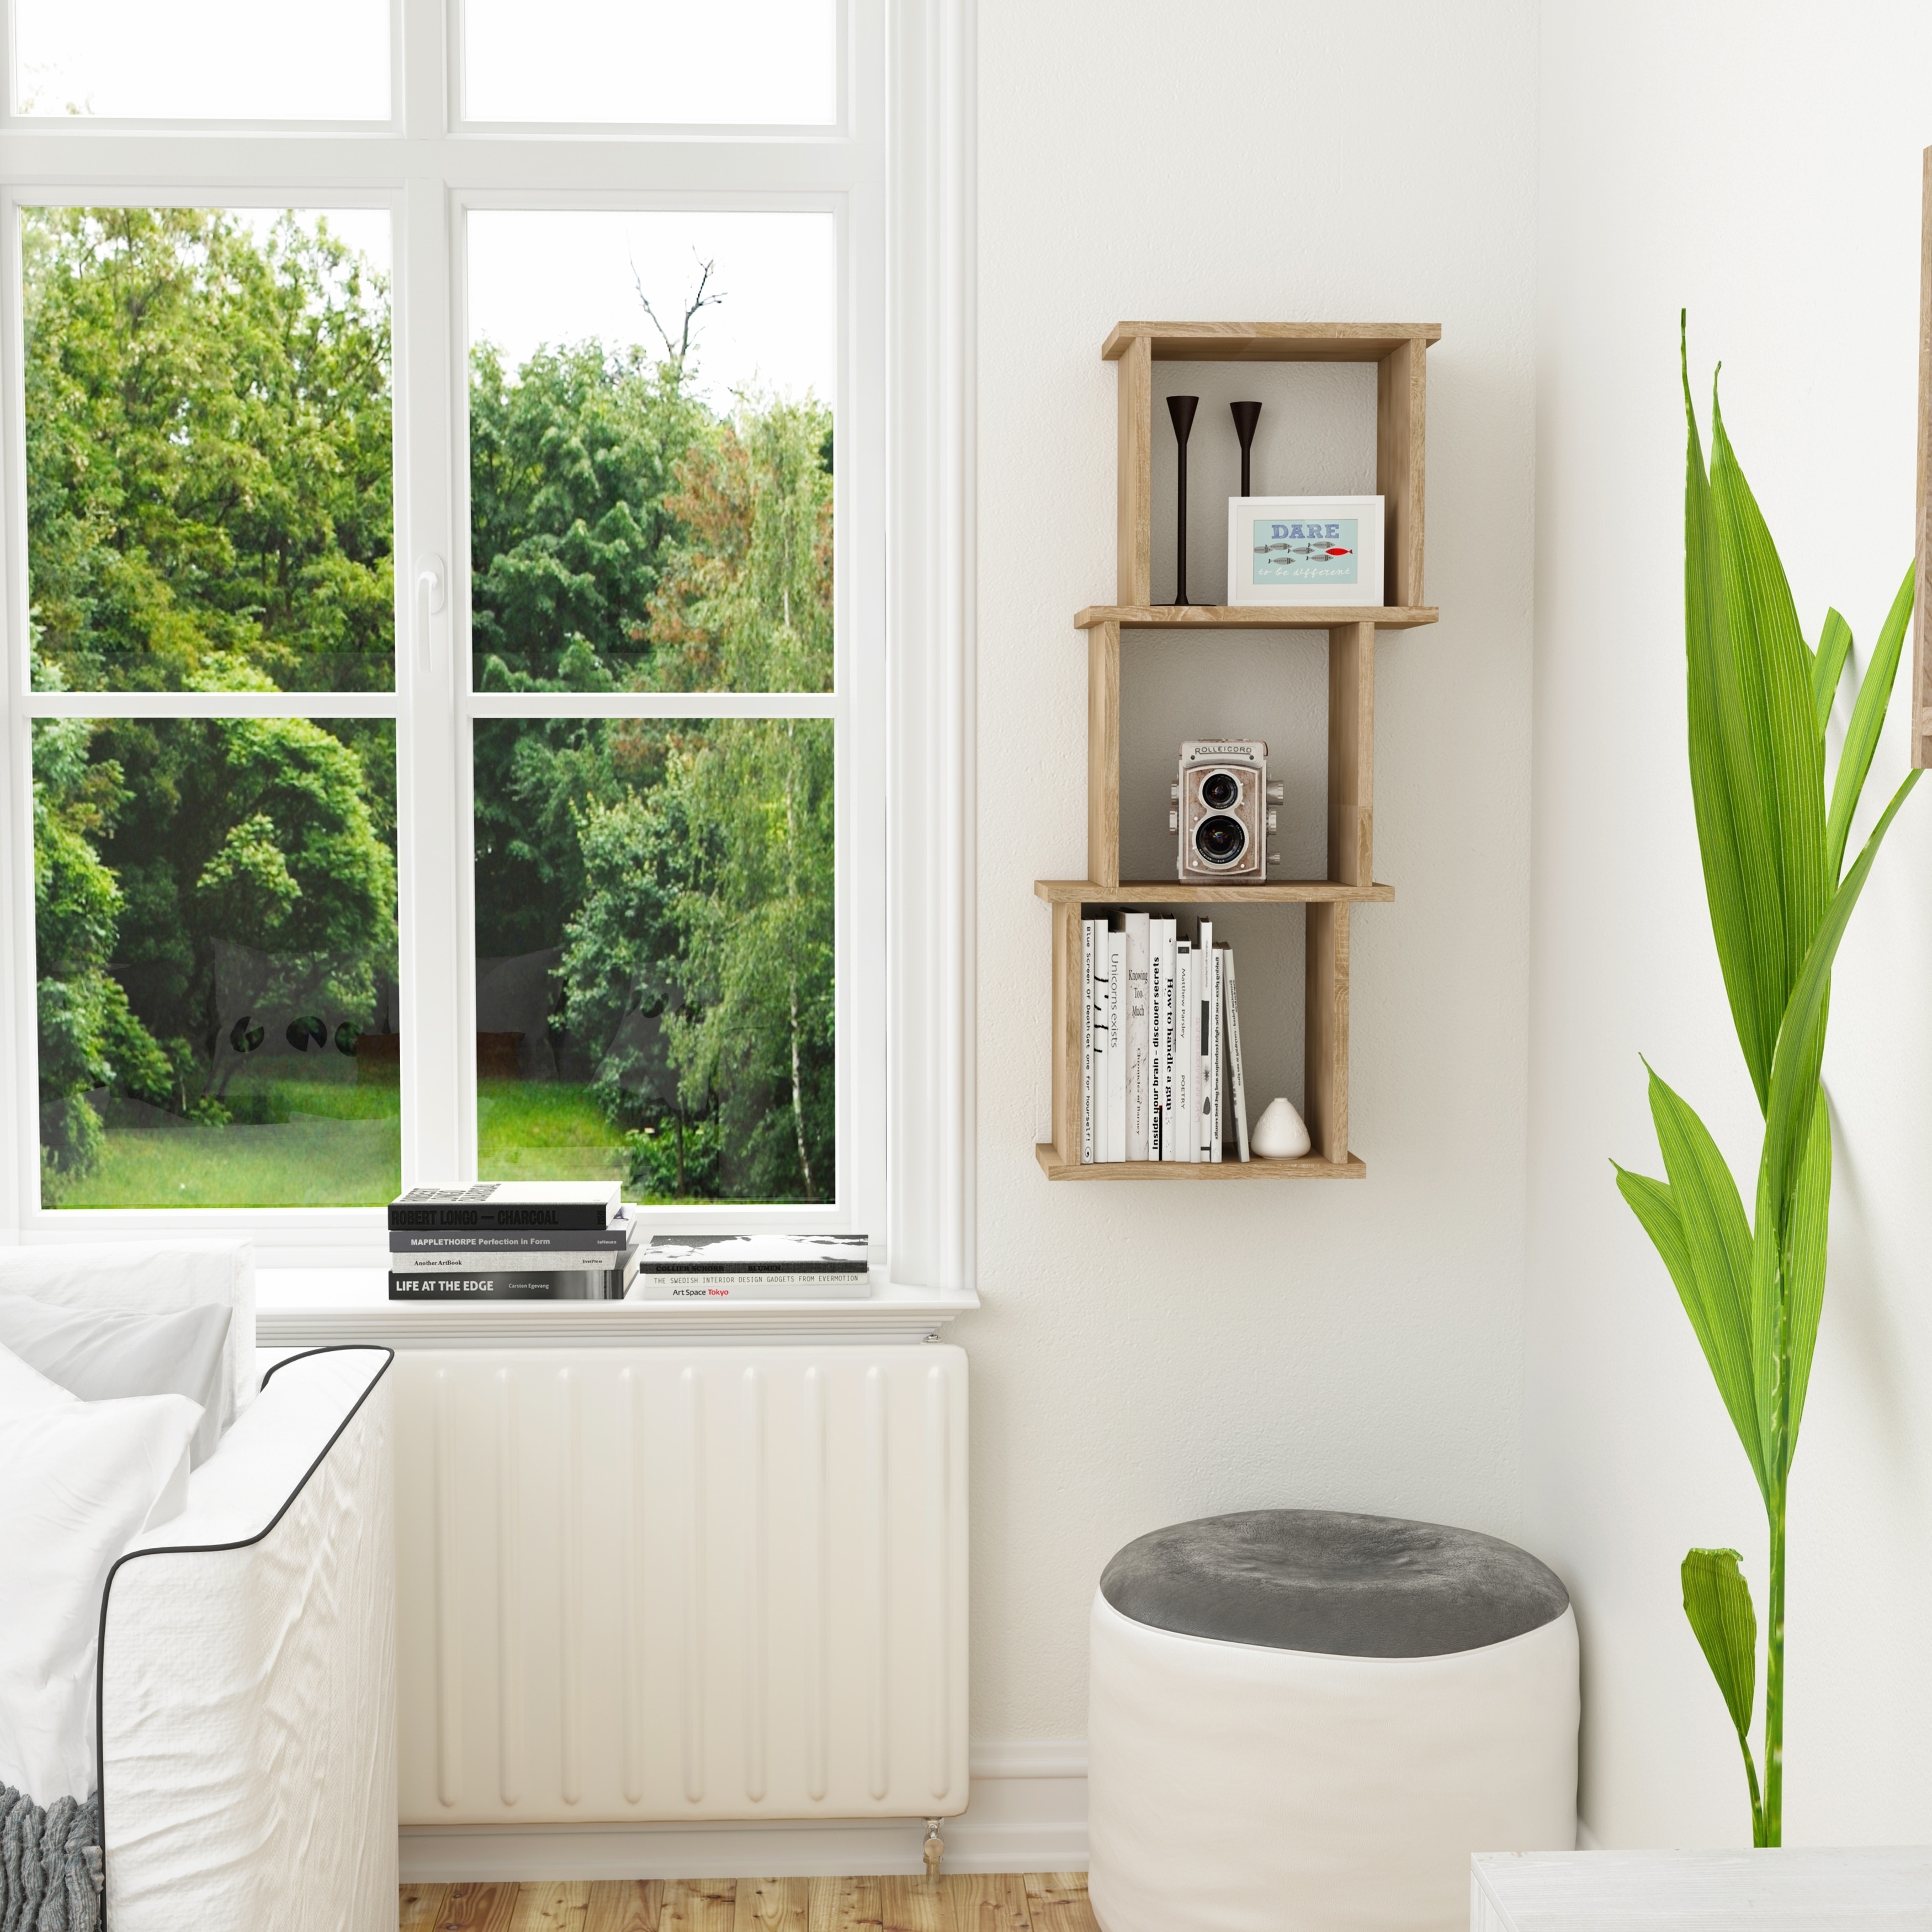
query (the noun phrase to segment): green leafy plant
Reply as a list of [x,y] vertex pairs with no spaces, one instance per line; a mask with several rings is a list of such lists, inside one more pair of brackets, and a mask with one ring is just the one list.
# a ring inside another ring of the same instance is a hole
[[1736,1030],[1765,1123],[1751,1219],[1723,1156],[1697,1114],[1648,1066],[1650,1104],[1667,1179],[1661,1181],[1617,1168],[1617,1184],[1668,1268],[1750,1464],[1766,1509],[1769,1562],[1762,1777],[1750,1738],[1756,1691],[1758,1622],[1737,1551],[1693,1549],[1681,1566],[1684,1606],[1735,1726],[1748,1774],[1755,1845],[1781,1844],[1787,1492],[1823,1299],[1832,1166],[1831,1123],[1820,1079],[1833,962],[1880,848],[1919,773],[1909,772],[1849,867],[1844,850],[1881,729],[1912,604],[1912,572],[1908,568],[1860,685],[1826,802],[1825,730],[1852,640],[1837,610],[1827,613],[1815,651],[1804,641],[1784,568],[1726,434],[1714,384],[1711,464],[1707,474],[1681,344],[1688,433],[1685,508],[1685,603],[1690,773],[1712,926]]

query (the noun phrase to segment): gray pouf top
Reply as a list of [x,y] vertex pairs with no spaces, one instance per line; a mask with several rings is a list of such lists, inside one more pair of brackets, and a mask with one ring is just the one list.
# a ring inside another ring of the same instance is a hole
[[1132,1621],[1179,1634],[1285,1650],[1355,1657],[1406,1658],[1445,1654],[1485,1647],[1534,1630],[1561,1616],[1570,1603],[1564,1584],[1538,1559],[1504,1540],[1466,1529],[1400,1519],[1322,1510],[1272,1510],[1243,1512],[1169,1526],[1126,1545],[1107,1565],[1100,1586],[1108,1604]]

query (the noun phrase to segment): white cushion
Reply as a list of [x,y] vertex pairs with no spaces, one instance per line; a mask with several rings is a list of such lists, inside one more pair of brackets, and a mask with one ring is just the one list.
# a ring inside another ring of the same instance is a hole
[[64,1307],[24,1295],[0,1292],[0,1343],[46,1376],[86,1400],[166,1394],[184,1395],[204,1411],[190,1452],[196,1466],[212,1454],[221,1432],[225,1388],[224,1351],[231,1310],[213,1303],[160,1314],[137,1314],[122,1310]]
[[153,1314],[214,1303],[233,1310],[224,1352],[228,1386],[218,1428],[226,1429],[260,1388],[255,1353],[255,1279],[253,1245],[245,1242],[111,1242],[0,1247],[0,1291],[25,1294],[56,1305]]
[[184,1396],[167,1394],[100,1401],[0,1405],[0,1785],[12,1785],[44,1807],[66,1796],[84,1800],[94,1788],[94,1662],[102,1590],[112,1565],[150,1519],[172,1485],[185,1480],[184,1457],[202,1411]]
[[72,1404],[81,1398],[44,1375],[4,1346],[0,1346],[0,1412],[31,1411]]

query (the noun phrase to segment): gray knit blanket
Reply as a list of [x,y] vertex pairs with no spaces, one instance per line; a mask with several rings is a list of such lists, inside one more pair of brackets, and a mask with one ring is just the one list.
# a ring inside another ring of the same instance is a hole
[[98,1932],[101,1918],[102,1858],[98,1794],[83,1803],[67,1796],[44,1809],[14,1788],[0,1784],[0,1932]]

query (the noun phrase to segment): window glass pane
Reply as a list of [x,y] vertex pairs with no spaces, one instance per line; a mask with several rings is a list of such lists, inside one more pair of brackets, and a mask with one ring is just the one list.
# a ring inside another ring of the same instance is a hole
[[830,214],[488,213],[469,218],[472,654],[477,688],[493,690],[830,690],[833,676],[833,396],[837,333],[835,224]]
[[388,0],[14,0],[17,64],[16,92],[23,114],[183,118],[388,120],[390,111]]
[[382,211],[288,212],[124,208],[23,210],[28,540],[34,687],[42,689],[390,689],[394,686],[388,215]]
[[56,1208],[344,1205],[385,1202],[400,1185],[396,1027],[395,727],[390,721],[38,719],[34,724],[34,876],[43,1204]]
[[487,1179],[616,1178],[632,1200],[831,1201],[836,1194],[833,957],[832,724],[827,719],[488,722],[475,725],[478,1173]]
[[670,0],[555,0],[536,10],[520,0],[465,0],[466,114],[474,121],[700,124],[827,124],[836,118],[836,16],[832,0],[739,0],[730,6]]

